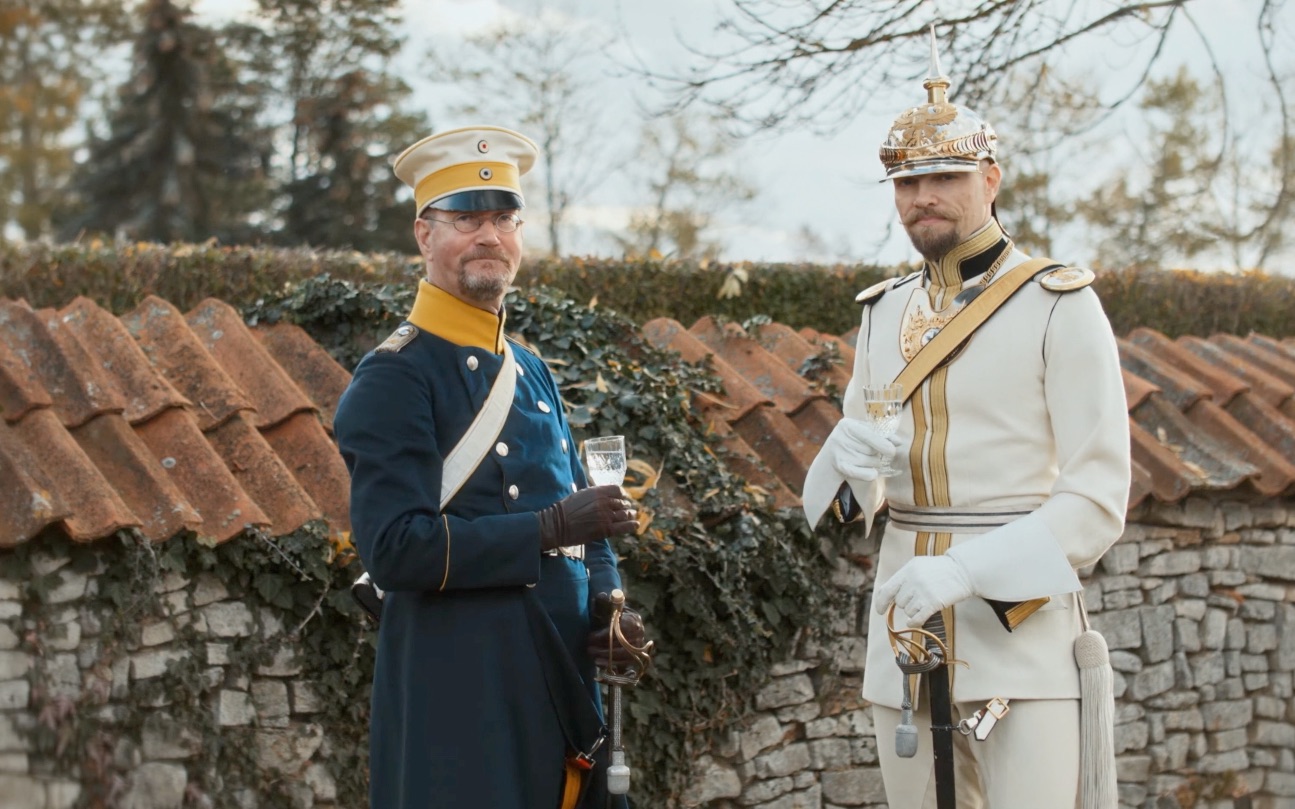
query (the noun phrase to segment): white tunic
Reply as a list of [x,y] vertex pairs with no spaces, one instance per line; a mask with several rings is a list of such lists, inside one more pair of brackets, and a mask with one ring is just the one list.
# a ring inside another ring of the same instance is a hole
[[[873,482],[851,481],[851,489],[870,516],[884,498],[898,508],[910,506],[954,513],[1017,512],[1026,514],[999,528],[922,534],[891,522],[886,529],[875,573],[879,585],[913,557],[919,540],[926,554],[977,542],[959,553],[980,595],[1013,602],[1050,595],[1050,602],[1009,634],[982,598],[972,597],[953,608],[953,655],[968,665],[953,667],[954,701],[984,701],[993,698],[1079,698],[1079,679],[1071,645],[1080,630],[1073,570],[1095,562],[1122,532],[1130,479],[1128,416],[1116,344],[1098,298],[1090,288],[1055,293],[1031,280],[981,326],[954,360],[930,375],[903,410],[896,461],[903,474]],[[864,311],[856,349],[856,361],[843,405],[846,416],[863,418],[860,387],[894,380],[906,363],[899,343],[911,297],[928,295],[926,276],[892,288]],[[899,708],[902,679],[888,642],[884,618],[871,609],[863,697],[874,703]],[[843,479],[817,461],[806,482],[805,503],[831,497]],[[958,288],[936,289],[934,307],[947,307]],[[1027,258],[1014,250],[990,282]],[[895,625],[906,626],[906,617],[897,611]]]

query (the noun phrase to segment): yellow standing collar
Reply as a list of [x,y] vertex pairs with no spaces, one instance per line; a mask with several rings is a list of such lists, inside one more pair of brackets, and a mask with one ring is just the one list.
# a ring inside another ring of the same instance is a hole
[[504,327],[505,317],[502,310],[497,314],[478,308],[459,299],[424,280],[420,280],[416,298],[408,321],[419,328],[457,345],[477,347],[497,353],[502,353],[504,349]]

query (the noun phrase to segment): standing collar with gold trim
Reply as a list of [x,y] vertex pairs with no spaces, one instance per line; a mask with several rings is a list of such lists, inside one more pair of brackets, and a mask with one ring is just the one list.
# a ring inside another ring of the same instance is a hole
[[985,226],[949,251],[945,256],[934,262],[926,261],[925,272],[928,286],[934,289],[947,288],[959,289],[965,282],[990,270],[1014,245],[992,216]]
[[504,348],[504,312],[493,313],[467,303],[425,280],[420,280],[416,298],[407,320],[420,329],[460,346],[476,347],[502,354]]

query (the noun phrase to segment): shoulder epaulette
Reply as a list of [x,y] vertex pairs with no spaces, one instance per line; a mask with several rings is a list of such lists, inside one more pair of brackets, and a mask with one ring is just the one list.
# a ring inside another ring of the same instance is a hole
[[397,353],[412,341],[417,335],[418,329],[411,324],[405,323],[400,326],[378,346],[374,349],[374,353]]
[[511,336],[505,335],[505,340],[511,344],[517,349],[519,349],[538,357],[539,355],[530,345],[517,338]]
[[1043,271],[1036,279],[1043,288],[1052,292],[1069,292],[1089,286],[1095,279],[1095,273],[1087,268],[1062,266]]
[[855,302],[863,306],[868,306],[873,304],[886,292],[919,276],[920,272],[903,277],[886,279],[873,285],[856,295]]

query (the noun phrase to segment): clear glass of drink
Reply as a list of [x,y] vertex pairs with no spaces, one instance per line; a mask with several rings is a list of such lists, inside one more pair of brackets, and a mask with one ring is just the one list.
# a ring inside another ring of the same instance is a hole
[[[894,383],[863,387],[863,399],[865,406],[865,421],[884,437],[893,436],[898,430],[904,399],[902,385]],[[900,469],[893,465],[890,458],[884,458],[877,471],[879,476],[884,477],[896,476],[901,473]]]
[[584,443],[584,452],[589,479],[594,485],[623,484],[627,466],[624,435],[613,435],[586,439]]

